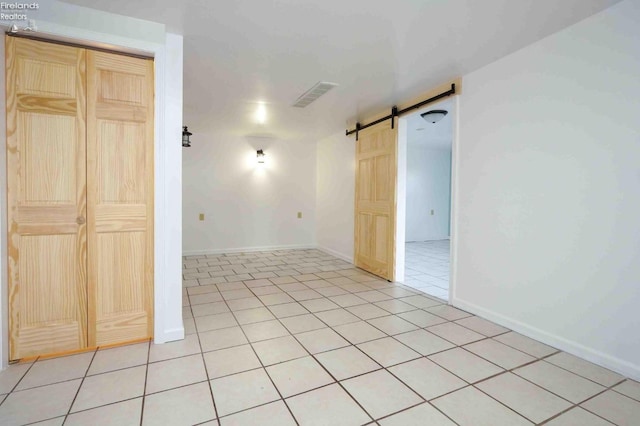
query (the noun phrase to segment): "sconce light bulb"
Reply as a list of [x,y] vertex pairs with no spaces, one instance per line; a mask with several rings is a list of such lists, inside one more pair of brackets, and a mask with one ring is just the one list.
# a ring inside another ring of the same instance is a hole
[[266,117],[267,115],[266,106],[262,103],[258,105],[256,112],[256,119],[259,124],[264,124],[266,121]]

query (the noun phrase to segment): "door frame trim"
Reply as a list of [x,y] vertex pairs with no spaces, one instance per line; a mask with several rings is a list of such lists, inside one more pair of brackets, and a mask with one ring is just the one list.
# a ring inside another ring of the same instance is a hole
[[[458,242],[458,180],[459,158],[459,100],[460,94],[457,93],[446,99],[429,105],[417,110],[412,115],[436,108],[444,102],[451,101],[453,105],[452,116],[452,143],[451,166],[451,189],[450,212],[450,273],[448,303],[451,304],[455,293],[457,264],[456,249]],[[398,119],[398,150],[397,185],[396,194],[397,198],[396,207],[396,254],[395,273],[396,281],[400,282],[404,281],[406,230],[406,192],[407,170],[407,120],[410,115]]]
[[[143,52],[154,58],[154,89],[155,93],[154,112],[154,343],[162,343],[185,338],[181,310],[181,260],[182,255],[181,226],[176,230],[176,223],[181,223],[181,204],[173,200],[182,198],[181,178],[182,174],[181,166],[182,148],[178,142],[182,128],[182,36],[165,33],[165,45],[113,34],[102,33],[75,27],[40,21],[38,33],[43,36],[61,37],[76,41],[87,48],[98,47],[117,50]],[[8,331],[7,223],[6,162],[6,148],[0,156],[0,229],[0,316],[1,330],[0,353],[0,370],[8,365],[9,350]],[[6,101],[1,101],[0,130],[6,134]],[[0,98],[6,99],[5,84],[0,84]],[[5,56],[4,36],[0,44],[0,56]],[[5,66],[0,68],[0,79],[5,80]],[[170,118],[179,116],[179,122]]]

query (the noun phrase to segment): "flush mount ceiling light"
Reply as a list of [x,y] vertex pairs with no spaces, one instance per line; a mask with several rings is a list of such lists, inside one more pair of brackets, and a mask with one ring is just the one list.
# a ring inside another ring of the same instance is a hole
[[192,134],[193,133],[189,132],[187,126],[185,126],[183,127],[182,138],[182,146],[185,147],[190,147],[190,137]]
[[444,110],[433,110],[420,114],[423,119],[431,123],[435,123],[439,121],[443,118],[448,114],[448,111]]
[[265,124],[266,122],[267,116],[267,112],[266,107],[264,103],[259,103],[255,114],[256,121],[260,124]]
[[303,108],[307,106],[329,91],[330,90],[339,85],[336,83],[326,82],[322,82],[322,81],[317,83],[298,98],[293,105],[294,107]]

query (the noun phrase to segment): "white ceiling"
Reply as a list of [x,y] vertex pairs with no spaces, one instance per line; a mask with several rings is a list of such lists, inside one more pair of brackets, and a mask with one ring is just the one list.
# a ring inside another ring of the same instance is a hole
[[[319,138],[345,129],[347,125],[416,95],[436,85],[463,75],[591,15],[615,3],[619,0],[310,0],[236,0],[222,1],[200,0],[64,0],[67,2],[166,24],[169,31],[184,34],[184,120],[194,134],[204,131],[315,141]],[[291,104],[312,85],[321,80],[339,83],[340,87],[335,88],[305,109],[292,108]],[[256,123],[255,112],[259,101],[266,103],[267,119],[265,124]]]

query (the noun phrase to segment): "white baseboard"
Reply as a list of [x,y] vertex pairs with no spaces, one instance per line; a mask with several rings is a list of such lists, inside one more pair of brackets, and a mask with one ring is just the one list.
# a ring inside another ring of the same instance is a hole
[[440,236],[442,237],[427,238],[421,239],[417,239],[405,240],[405,243],[425,242],[441,241],[450,240],[450,236]]
[[278,250],[301,249],[314,249],[318,247],[314,245],[280,245],[276,246],[248,247],[217,249],[189,250],[183,251],[183,256],[203,255],[208,254],[221,254],[228,253],[251,252],[267,251]]
[[313,245],[280,245],[276,246],[247,247],[233,248],[217,249],[191,250],[183,251],[183,256],[188,256],[212,254],[236,253],[243,252],[254,252],[280,250],[305,249],[317,249],[347,262],[353,263],[353,257],[323,246]]
[[636,380],[640,380],[640,365],[623,360],[585,346],[581,344],[547,332],[537,328],[478,306],[460,299],[454,296],[451,301],[452,305],[471,313],[482,317],[538,341],[619,373],[629,378]]
[[354,260],[352,256],[348,256],[344,254],[329,248],[322,246],[315,247],[319,250],[338,258],[352,264]]
[[185,336],[184,327],[176,328],[165,330],[162,336],[154,336],[154,344],[160,344],[174,341],[183,340]]

